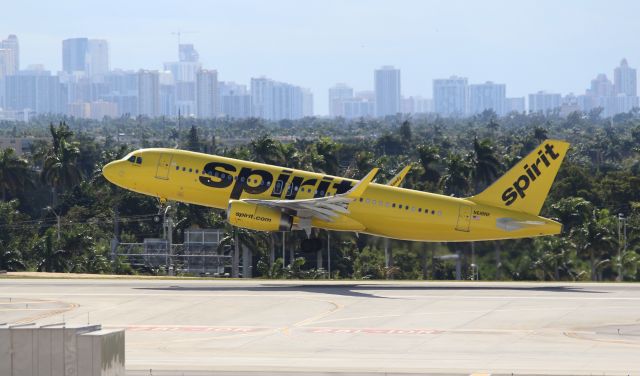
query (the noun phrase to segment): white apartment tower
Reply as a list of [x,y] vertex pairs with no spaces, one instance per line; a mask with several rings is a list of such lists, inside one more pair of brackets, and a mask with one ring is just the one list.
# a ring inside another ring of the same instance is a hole
[[376,116],[381,117],[391,115],[395,115],[401,111],[401,81],[400,70],[396,69],[392,66],[384,66],[374,71],[374,77],[375,101]]
[[217,70],[201,70],[197,73],[196,80],[196,113],[198,118],[213,118],[217,116],[219,112],[218,79]]

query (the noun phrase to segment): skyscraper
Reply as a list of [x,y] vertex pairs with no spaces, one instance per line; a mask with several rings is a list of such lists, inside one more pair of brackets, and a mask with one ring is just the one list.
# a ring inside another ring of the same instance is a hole
[[[3,61],[0,61],[0,77],[2,77],[2,65],[4,61],[4,67],[6,75],[12,75],[20,70],[20,57],[19,44],[18,39],[16,35],[10,34],[7,39],[0,41],[0,50],[7,50],[6,54]],[[1,55],[0,59],[3,59]]]
[[196,84],[196,113],[198,118],[213,118],[217,116],[219,112],[218,95],[218,84],[217,71],[213,70],[201,70],[197,73]]
[[342,103],[343,100],[349,99],[353,98],[353,89],[347,85],[343,83],[338,83],[329,89],[329,115],[332,117],[344,116],[344,107]]
[[498,116],[502,116],[506,113],[504,109],[506,94],[506,84],[496,84],[492,82],[487,82],[483,84],[475,84],[469,85],[469,113],[472,115],[481,113],[486,110],[493,110]]
[[61,87],[57,76],[52,76],[49,71],[39,70],[24,70],[15,75],[6,77],[6,108],[20,111],[28,109],[34,111],[38,114],[61,113]]
[[246,118],[251,116],[251,97],[245,85],[240,85],[233,82],[219,82],[220,111],[220,115],[232,118]]
[[540,112],[544,113],[555,110],[560,108],[561,104],[561,94],[553,93],[549,93],[542,91],[533,94],[529,94],[529,111],[533,113]]
[[449,79],[433,79],[433,91],[434,109],[437,114],[444,116],[463,116],[467,114],[468,108],[468,80],[464,77],[451,76]]
[[179,44],[179,61],[182,62],[195,62],[199,61],[199,55],[197,51],[195,49],[193,44]]
[[302,116],[305,117],[310,117],[314,115],[313,93],[312,93],[310,89],[306,88],[302,88],[301,90],[302,96]]
[[106,40],[94,39],[89,39],[87,47],[87,55],[85,61],[86,65],[85,69],[88,75],[93,77],[98,76],[102,76],[109,72],[110,68],[109,61],[109,52],[108,43]]
[[637,80],[636,69],[629,67],[626,59],[622,59],[619,67],[615,68],[614,73],[614,86],[616,94],[623,94],[629,96],[637,96]]
[[89,41],[87,38],[74,38],[63,40],[62,44],[63,72],[72,73],[78,71],[85,71],[87,63],[87,56]]
[[251,100],[252,116],[259,117],[268,120],[277,121],[285,119],[293,120],[304,117],[304,96],[302,88],[287,83],[279,82],[263,77],[251,79]]
[[159,75],[159,71],[140,70],[138,73],[138,115],[145,115],[151,117],[155,117],[160,115]]
[[390,115],[395,115],[401,111],[401,81],[400,70],[396,69],[392,66],[384,66],[374,71],[374,79],[376,116],[382,117]]

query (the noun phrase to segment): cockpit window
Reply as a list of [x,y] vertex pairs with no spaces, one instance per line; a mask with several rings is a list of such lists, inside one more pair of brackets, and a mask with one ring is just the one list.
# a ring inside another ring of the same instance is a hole
[[142,162],[142,158],[141,157],[137,157],[136,159],[136,163],[139,164],[143,163]]

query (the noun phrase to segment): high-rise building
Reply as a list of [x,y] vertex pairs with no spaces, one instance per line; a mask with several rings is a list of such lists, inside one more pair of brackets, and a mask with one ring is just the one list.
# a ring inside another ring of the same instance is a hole
[[16,75],[6,77],[6,98],[5,103],[7,109],[22,111],[25,110],[31,110],[38,114],[61,113],[61,87],[57,76],[52,76],[49,71],[39,70],[26,70],[18,72]]
[[104,81],[107,88],[107,93],[100,98],[106,101],[117,103],[118,116],[127,116],[125,115],[136,116],[138,113],[138,73],[134,71],[115,70],[110,72],[104,77]]
[[64,72],[71,73],[78,71],[85,71],[87,63],[87,55],[89,42],[88,38],[73,38],[69,39],[63,40],[62,45],[62,56],[63,62],[62,64]]
[[178,49],[179,47],[179,61],[182,62],[195,62],[199,61],[199,55],[197,51],[195,49],[193,44],[179,44]]
[[344,116],[344,107],[341,102],[346,99],[352,99],[354,95],[353,89],[347,85],[343,83],[338,83],[329,89],[329,115],[332,117]]
[[302,88],[301,90],[302,94],[302,116],[305,117],[312,117],[314,114],[314,110],[313,95],[310,89],[306,88]]
[[303,117],[304,96],[302,88],[287,83],[279,82],[264,77],[251,79],[251,100],[252,116],[259,117],[268,120],[277,121],[285,119],[298,119]]
[[434,109],[437,114],[444,116],[453,116],[458,117],[467,115],[468,109],[468,80],[464,77],[451,76],[449,79],[433,79],[433,91]]
[[506,96],[506,84],[496,84],[492,82],[487,82],[483,84],[475,84],[469,85],[469,113],[473,115],[481,113],[486,110],[493,110],[498,116],[502,116],[506,113],[504,107]]
[[549,93],[542,91],[533,94],[529,94],[529,112],[534,113],[540,112],[544,113],[555,110],[560,108],[561,104],[561,94],[553,93]]
[[588,92],[590,96],[597,97],[608,97],[613,96],[615,92],[614,87],[611,81],[607,78],[606,74],[598,74],[596,78],[591,81],[591,85]]
[[524,113],[525,111],[525,97],[514,97],[512,98],[505,98],[504,113],[508,114],[512,112],[520,113]]
[[396,69],[392,66],[384,66],[374,71],[374,83],[376,107],[376,116],[381,117],[391,115],[395,115],[401,111],[401,81],[400,70]]
[[637,96],[637,78],[636,69],[629,67],[626,59],[622,59],[619,67],[615,68],[614,73],[614,86],[616,94],[623,94],[629,96]]
[[197,73],[196,84],[196,113],[198,118],[213,118],[217,116],[219,112],[218,93],[218,78],[216,70],[201,70]]
[[240,85],[233,82],[218,82],[219,91],[220,115],[232,118],[246,118],[251,116],[251,97],[245,85]]
[[102,76],[108,73],[110,69],[109,60],[109,49],[107,40],[94,39],[90,39],[87,46],[86,69],[85,69],[88,75],[93,77]]
[[145,115],[151,117],[156,117],[160,115],[160,109],[159,72],[157,71],[141,70],[138,73],[138,115]]
[[[0,50],[7,50],[6,55],[4,62],[5,66],[4,68],[7,75],[12,75],[20,70],[20,57],[19,44],[18,39],[16,35],[11,34],[5,39],[0,41]],[[0,71],[2,70],[2,61],[0,61]],[[0,72],[0,78],[2,76],[2,72]],[[0,55],[0,59],[2,59],[1,53]]]

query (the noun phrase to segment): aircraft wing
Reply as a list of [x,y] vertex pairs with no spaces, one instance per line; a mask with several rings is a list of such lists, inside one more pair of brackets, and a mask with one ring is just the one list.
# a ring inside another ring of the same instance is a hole
[[388,181],[387,185],[395,187],[399,187],[402,183],[407,174],[411,168],[411,165],[407,165],[391,179]]
[[366,176],[347,192],[342,194],[324,197],[307,199],[279,200],[245,199],[241,201],[258,205],[281,209],[300,218],[300,226],[308,232],[310,231],[310,227],[311,219],[315,218],[324,221],[330,222],[339,216],[349,214],[348,205],[351,202],[356,200],[362,195],[377,173],[379,169],[374,167]]

